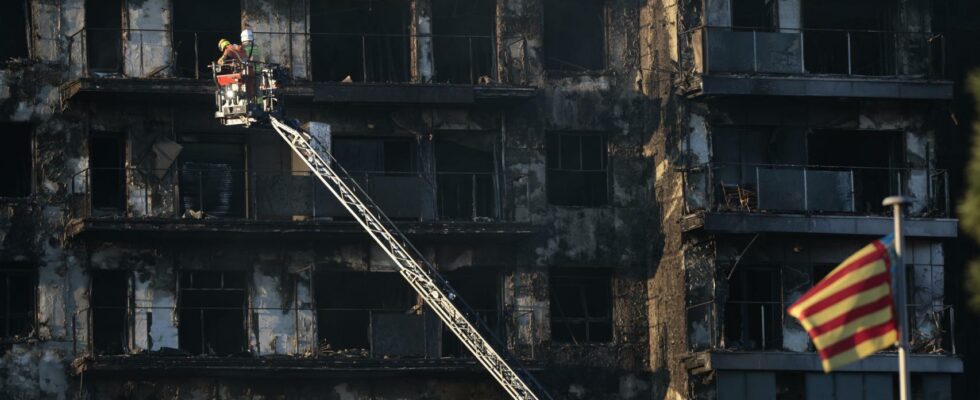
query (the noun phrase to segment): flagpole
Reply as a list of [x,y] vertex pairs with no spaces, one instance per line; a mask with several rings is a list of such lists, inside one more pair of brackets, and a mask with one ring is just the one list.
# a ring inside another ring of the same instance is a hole
[[908,319],[905,264],[903,260],[904,238],[902,227],[902,219],[903,207],[909,200],[902,196],[891,196],[883,199],[883,206],[893,206],[894,222],[894,243],[896,256],[894,263],[893,283],[895,306],[898,314],[899,334],[899,343],[898,352],[900,385],[899,383],[900,400],[910,400],[910,378],[907,363],[909,349],[908,332]]

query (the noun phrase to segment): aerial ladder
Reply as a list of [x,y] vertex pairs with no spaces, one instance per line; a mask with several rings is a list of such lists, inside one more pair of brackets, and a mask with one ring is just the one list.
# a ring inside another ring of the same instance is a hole
[[[353,218],[396,265],[400,274],[429,307],[511,397],[516,400],[551,399],[546,390],[508,353],[504,344],[499,341],[450,285],[342,167],[311,134],[301,129],[299,123],[285,118],[278,94],[280,83],[288,79],[288,71],[278,65],[266,64],[259,70],[255,70],[257,63],[240,63],[234,61],[226,65],[211,64],[216,85],[216,118],[226,125],[269,124]],[[495,349],[491,340],[499,344]]]

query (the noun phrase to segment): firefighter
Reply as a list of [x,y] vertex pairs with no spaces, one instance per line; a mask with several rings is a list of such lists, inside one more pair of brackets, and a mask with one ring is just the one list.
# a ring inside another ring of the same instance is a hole
[[232,44],[228,39],[221,39],[218,43],[219,50],[222,51],[222,56],[218,59],[217,64],[222,65],[228,61],[236,60],[240,62],[244,61],[247,57],[245,51],[238,45]]
[[253,62],[261,62],[261,50],[254,42],[254,36],[252,31],[247,27],[241,32],[240,37],[242,43],[241,47],[243,51],[247,56],[248,61]]

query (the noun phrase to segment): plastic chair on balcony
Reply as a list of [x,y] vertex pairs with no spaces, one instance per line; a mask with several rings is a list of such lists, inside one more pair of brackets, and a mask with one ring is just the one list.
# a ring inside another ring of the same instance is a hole
[[723,180],[720,185],[727,210],[738,209],[746,211],[752,211],[756,203],[756,192],[752,190],[751,185],[745,184],[726,184]]

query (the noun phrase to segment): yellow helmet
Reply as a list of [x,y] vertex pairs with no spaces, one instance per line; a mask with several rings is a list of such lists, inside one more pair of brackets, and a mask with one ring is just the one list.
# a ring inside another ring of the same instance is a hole
[[219,50],[222,51],[223,51],[225,47],[231,44],[231,42],[227,39],[220,39],[218,43]]

